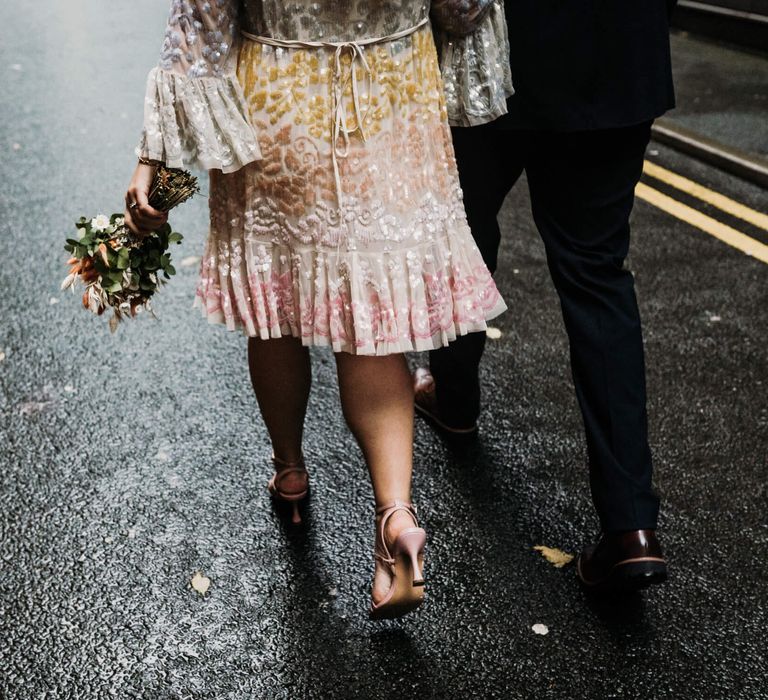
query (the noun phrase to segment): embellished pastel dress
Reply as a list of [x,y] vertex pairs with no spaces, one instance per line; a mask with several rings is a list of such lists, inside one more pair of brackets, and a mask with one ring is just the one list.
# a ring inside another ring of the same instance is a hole
[[380,355],[442,347],[460,335],[486,329],[486,322],[506,308],[472,238],[463,207],[433,35],[428,20],[429,6],[420,0],[363,1],[359,0],[173,0],[160,63],[149,75],[141,155],[178,167],[198,166],[210,170],[210,228],[194,303],[209,320],[263,339],[293,335],[307,345],[324,345],[350,353]]

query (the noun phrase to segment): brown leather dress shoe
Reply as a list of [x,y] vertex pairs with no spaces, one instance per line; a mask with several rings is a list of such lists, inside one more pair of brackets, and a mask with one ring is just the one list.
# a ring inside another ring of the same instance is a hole
[[651,585],[663,583],[667,578],[667,565],[654,530],[637,530],[628,532],[603,534],[597,544],[586,547],[578,558],[576,568],[578,577],[584,586],[593,591],[634,591],[646,588]]
[[441,417],[437,400],[435,379],[427,368],[420,368],[415,371],[413,376],[414,384],[414,397],[416,411],[426,419],[435,427],[452,435],[459,436],[474,436],[478,431],[477,423],[467,426],[456,426],[448,424]]

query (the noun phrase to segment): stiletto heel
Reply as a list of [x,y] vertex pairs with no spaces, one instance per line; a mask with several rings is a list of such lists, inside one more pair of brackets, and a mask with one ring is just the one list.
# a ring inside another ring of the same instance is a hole
[[[376,566],[384,566],[388,568],[391,579],[390,589],[378,603],[372,602],[370,613],[371,619],[380,619],[397,618],[417,608],[423,603],[424,595],[423,556],[427,533],[418,525],[415,506],[401,501],[396,501],[391,504],[377,509],[377,527],[375,553]],[[386,541],[386,525],[392,515],[398,511],[406,511],[413,520],[415,527],[406,528],[399,533],[390,549]]]
[[420,559],[423,557],[423,552],[426,540],[426,532],[419,528],[404,531],[398,537],[394,548],[397,553],[404,553],[408,558],[412,574],[412,586],[424,586],[424,581]]
[[[273,456],[273,462],[275,466],[276,472],[271,478],[268,484],[268,489],[275,502],[282,502],[291,506],[291,524],[298,525],[302,523],[300,504],[307,498],[309,490],[309,476],[304,463],[303,457],[297,462],[292,463],[281,460]],[[303,475],[306,485],[304,489],[296,492],[290,492],[283,489],[280,484],[287,474]]]

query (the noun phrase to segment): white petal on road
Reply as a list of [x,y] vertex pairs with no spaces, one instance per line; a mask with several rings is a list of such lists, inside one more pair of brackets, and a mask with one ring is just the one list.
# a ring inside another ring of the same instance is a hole
[[720,315],[711,313],[712,312],[706,311],[705,312],[708,322],[713,323],[719,322],[723,319]]
[[0,362],[4,361],[6,357],[6,353],[1,351],[0,352]]
[[21,150],[21,145],[18,143],[13,143],[12,145],[12,149],[15,151],[17,151]]
[[542,635],[546,635],[550,632],[546,625],[539,623],[533,625],[531,629],[535,634]]
[[178,647],[179,652],[181,656],[186,657],[199,658],[199,654],[195,648],[191,643],[181,643]]
[[193,576],[190,582],[194,590],[203,595],[208,591],[211,583],[210,579],[201,572],[197,571]]
[[200,257],[196,256],[190,256],[182,259],[180,263],[182,267],[191,267],[197,265],[200,261]]
[[50,297],[49,302],[50,305],[54,305],[59,303],[59,299],[56,297]]
[[497,340],[502,337],[502,333],[500,329],[493,327],[488,327],[486,330],[486,334],[489,339]]
[[50,401],[31,401],[20,404],[19,409],[20,414],[24,416],[33,416],[45,410],[52,402]]

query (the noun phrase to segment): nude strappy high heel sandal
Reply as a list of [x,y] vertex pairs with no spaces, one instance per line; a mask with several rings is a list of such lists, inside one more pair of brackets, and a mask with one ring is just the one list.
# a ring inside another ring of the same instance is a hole
[[[282,502],[291,506],[291,522],[295,525],[301,524],[302,520],[299,508],[301,502],[307,498],[309,490],[309,476],[304,463],[303,456],[298,462],[287,462],[272,456],[276,471],[268,483],[268,489],[274,500],[278,502]],[[287,474],[302,475],[305,479],[306,487],[303,491],[289,492],[281,488],[281,482]]]
[[[392,580],[390,589],[381,601],[372,604],[370,616],[373,620],[397,618],[419,607],[424,599],[423,554],[427,534],[418,524],[415,505],[400,501],[376,509],[377,528],[375,550],[376,566],[387,566]],[[411,517],[415,525],[400,532],[391,548],[387,545],[385,534],[387,522],[396,511],[406,511]]]

